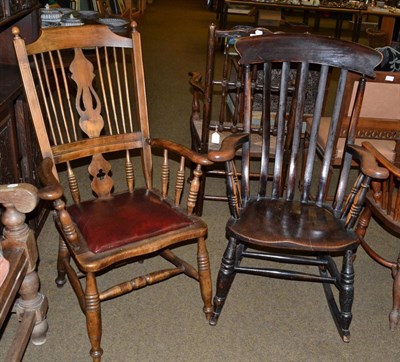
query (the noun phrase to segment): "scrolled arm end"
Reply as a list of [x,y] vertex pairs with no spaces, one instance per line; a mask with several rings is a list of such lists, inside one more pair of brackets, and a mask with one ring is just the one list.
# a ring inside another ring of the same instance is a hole
[[194,91],[196,91],[200,92],[204,94],[204,87],[202,84],[202,77],[200,73],[196,71],[192,71],[194,72],[189,72],[190,80],[189,78],[189,83],[192,87]]
[[238,134],[234,134],[227,137],[222,141],[219,151],[211,151],[207,154],[210,161],[217,162],[224,162],[232,160],[235,157],[237,149],[242,146],[245,142],[249,141],[249,133],[240,133]]
[[352,144],[354,145],[347,145],[347,151],[352,155],[354,159],[358,161],[360,166],[361,171],[366,175],[374,179],[385,179],[389,177],[389,171],[385,168],[378,165],[374,156],[369,150],[360,146]]
[[166,149],[172,152],[184,157],[192,162],[193,162],[202,166],[208,166],[214,164],[208,158],[207,156],[196,152],[192,150],[187,147],[169,140],[157,138],[152,139],[148,139],[146,140],[152,147]]
[[54,201],[62,197],[64,193],[64,189],[56,178],[53,173],[53,161],[49,158],[45,158],[41,163],[39,169],[39,176],[40,180],[44,186],[38,192],[39,197],[44,200],[50,200]]

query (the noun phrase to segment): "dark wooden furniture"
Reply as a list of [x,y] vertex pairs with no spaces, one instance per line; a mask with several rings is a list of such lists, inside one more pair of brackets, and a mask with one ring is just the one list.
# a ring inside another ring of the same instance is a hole
[[[93,361],[100,361],[103,353],[101,346],[101,302],[167,279],[182,273],[199,282],[205,315],[210,318],[212,310],[210,268],[206,245],[207,225],[193,213],[198,191],[202,165],[206,166],[212,164],[207,158],[170,141],[150,138],[140,36],[133,22],[131,38],[116,35],[108,27],[100,25],[44,29],[36,42],[26,45],[17,28],[13,29],[15,46],[29,106],[44,160],[41,166],[41,179],[45,187],[39,191],[40,198],[52,201],[55,209],[55,222],[62,238],[60,242],[57,283],[61,288],[67,274],[86,319]],[[157,255],[172,263],[172,267],[137,276],[103,291],[97,289],[97,278],[108,271],[134,261],[141,261]],[[197,243],[197,269],[170,250],[191,241]],[[186,207],[180,206],[185,182],[185,162],[197,164],[186,198]],[[153,187],[153,164],[152,149],[159,150],[162,156],[153,159],[161,164],[161,192]],[[168,154],[172,154],[171,170],[176,170],[175,194],[172,200],[167,197],[169,189],[169,173]],[[67,207],[64,201],[64,191],[58,180],[63,176],[67,177],[73,202]],[[111,174],[118,174],[118,179],[125,179],[125,186],[114,184]],[[57,165],[65,166],[66,174],[56,172]],[[134,172],[134,163],[144,171],[139,175]],[[88,175],[77,167],[87,163]],[[80,275],[86,278],[85,290],[79,280]],[[71,257],[79,270],[77,274],[70,262]],[[83,193],[85,180],[89,189]],[[136,188],[135,182],[145,185]],[[33,78],[37,79],[37,88]]]
[[[16,62],[15,52],[13,48],[11,27],[15,25],[19,26],[25,34],[27,41],[31,42],[37,38],[39,30],[38,9],[40,5],[36,0],[26,2],[12,1],[2,1],[0,16],[0,149],[1,153],[0,164],[1,168],[0,183],[28,182],[35,185],[39,184],[36,169],[36,161],[41,157],[38,148],[35,137],[33,133],[24,99],[21,77]],[[27,216],[30,225],[38,234],[47,216],[46,209],[39,206],[33,213]]]
[[[33,344],[38,345],[45,343],[48,326],[46,315],[48,307],[47,299],[39,290],[40,281],[36,269],[38,258],[38,251],[34,233],[25,222],[25,214],[31,212],[36,206],[38,202],[37,189],[29,184],[12,184],[8,185],[0,185],[0,203],[4,208],[1,219],[4,226],[3,237],[0,241],[0,246],[5,257],[9,262],[10,268],[6,277],[0,288],[0,326],[1,328],[13,306],[20,322],[13,340],[6,356],[6,361],[18,361],[22,360],[27,344],[31,339]],[[18,294],[19,298],[15,300]]]
[[[318,6],[297,5],[289,4],[286,2],[264,2],[248,0],[219,0],[219,4],[217,7],[217,16],[219,20],[219,29],[226,29],[227,23],[228,10],[230,7],[241,6],[249,6],[254,7],[257,11],[260,9],[283,10],[288,9],[286,10],[304,11],[304,19],[307,23],[307,14],[310,12],[316,12],[316,26],[315,30],[317,31],[319,26],[319,14],[328,12],[336,14],[336,25],[334,33],[335,37],[340,38],[343,24],[343,16],[349,14],[353,16],[354,22],[352,41],[357,42],[359,38],[362,21],[362,8],[341,6],[326,6],[322,5]],[[361,4],[359,5],[366,8],[366,4]]]
[[380,23],[379,29],[383,32],[387,34],[387,39],[388,43],[385,45],[390,45],[393,40],[397,40],[398,34],[394,34],[396,18],[400,17],[400,13],[397,8],[391,9],[390,7],[386,8],[374,7],[369,7],[367,10],[363,11],[363,15],[371,15],[379,17],[379,25]]
[[[336,325],[343,341],[348,342],[350,338],[349,328],[352,317],[351,310],[354,292],[354,277],[353,260],[360,241],[353,228],[358,217],[371,177],[379,179],[387,176],[387,170],[378,168],[371,155],[360,147],[354,145],[354,132],[366,82],[364,75],[373,75],[374,68],[381,60],[381,54],[370,48],[337,39],[307,34],[275,34],[266,36],[242,38],[236,42],[236,48],[240,56],[240,63],[244,68],[244,132],[249,132],[252,103],[251,67],[255,64],[262,64],[264,71],[263,105],[268,115],[271,107],[271,72],[274,65],[281,64],[279,95],[280,100],[275,125],[277,131],[275,151],[271,158],[270,130],[272,122],[266,116],[263,123],[263,142],[258,186],[249,181],[250,169],[249,165],[250,147],[248,134],[231,136],[226,138],[219,151],[209,152],[209,158],[215,162],[226,162],[227,188],[231,216],[226,226],[228,244],[222,259],[214,302],[214,311],[210,324],[215,325],[220,315],[233,281],[237,273],[253,274],[275,278],[322,283]],[[348,134],[346,152],[333,203],[325,203],[324,197],[335,131],[347,76],[349,70],[360,73],[360,82]],[[301,172],[301,138],[304,108],[304,92],[311,64],[320,64],[320,78],[314,111],[314,120],[311,133],[302,188],[298,191],[297,182]],[[339,69],[340,75],[333,113],[330,145],[321,166],[316,161],[316,138],[328,82],[328,75],[332,68]],[[292,62],[297,65],[298,72],[294,86],[298,95],[294,107],[288,101],[290,67]],[[361,163],[361,171],[353,187],[350,196],[346,197],[351,163],[353,157]],[[234,162],[235,148],[241,144],[242,150],[241,169],[242,177],[238,183]],[[291,134],[287,178],[282,171],[285,139]],[[293,109],[294,125],[293,132],[289,132],[285,115],[288,107]],[[277,268],[266,262],[272,262],[297,265],[285,269]],[[342,268],[338,269],[334,257],[343,256]],[[332,285],[338,289],[339,299],[337,304]],[[311,200],[311,190],[317,189],[315,200]],[[308,269],[313,265],[319,272],[314,274]],[[273,170],[273,178],[269,182],[268,171]]]
[[399,237],[400,233],[400,195],[399,191],[400,169],[397,163],[391,162],[370,143],[366,141],[362,145],[375,156],[379,165],[386,168],[389,172],[389,177],[385,180],[373,180],[371,189],[366,196],[366,206],[360,217],[356,232],[361,236],[361,245],[371,258],[383,266],[391,270],[391,275],[393,279],[393,302],[392,309],[389,315],[390,329],[395,331],[400,319],[400,255],[396,251],[391,259],[379,251],[379,246],[372,242],[370,243],[364,238],[372,216],[378,220],[383,229],[395,236]]
[[[243,131],[243,97],[242,70],[237,63],[237,54],[234,48],[235,41],[240,38],[252,34],[271,34],[269,30],[261,28],[242,27],[238,26],[230,30],[217,30],[215,24],[210,24],[208,34],[206,67],[204,81],[200,72],[191,72],[189,82],[191,86],[193,95],[192,104],[192,112],[190,118],[191,146],[194,151],[201,153],[206,153],[211,150],[218,150],[222,141],[230,134]],[[206,177],[225,175],[224,169],[217,165],[213,165],[204,170],[195,213],[202,215],[204,200],[227,201],[226,193],[217,195],[206,192]],[[252,148],[251,152],[254,157],[259,156],[261,147],[260,109],[254,109],[251,126]],[[263,82],[257,82],[257,68],[253,74],[254,87],[258,87],[253,92],[258,94]],[[216,57],[221,43],[224,48],[222,66]]]

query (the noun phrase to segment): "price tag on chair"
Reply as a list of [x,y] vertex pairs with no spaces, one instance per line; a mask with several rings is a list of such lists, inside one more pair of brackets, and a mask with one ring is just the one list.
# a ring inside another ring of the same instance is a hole
[[219,144],[220,142],[220,135],[217,130],[217,125],[216,128],[214,132],[212,133],[211,138],[211,143],[215,144]]

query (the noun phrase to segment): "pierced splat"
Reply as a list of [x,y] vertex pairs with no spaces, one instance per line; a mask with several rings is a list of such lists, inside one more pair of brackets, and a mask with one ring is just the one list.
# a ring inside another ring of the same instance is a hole
[[109,162],[105,160],[102,154],[95,154],[92,158],[92,160],[88,168],[90,174],[93,178],[91,185],[92,189],[97,195],[99,197],[108,197],[111,195],[111,191],[113,187],[113,181],[109,174],[111,170],[111,166]]
[[102,169],[100,169],[97,175],[95,176],[101,180],[103,180],[106,175]]
[[75,100],[77,112],[80,116],[79,123],[81,129],[91,138],[98,137],[104,126],[104,122],[101,114],[101,105],[99,97],[93,87],[93,81],[95,77],[93,64],[86,58],[81,49],[76,48],[74,60],[71,62],[70,69],[72,74],[71,78],[75,81],[77,88],[76,100]]

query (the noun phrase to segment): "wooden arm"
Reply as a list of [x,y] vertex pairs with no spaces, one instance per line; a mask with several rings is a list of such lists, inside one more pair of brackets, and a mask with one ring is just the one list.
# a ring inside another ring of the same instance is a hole
[[169,151],[174,152],[197,164],[204,166],[212,165],[214,163],[208,159],[207,155],[203,155],[196,152],[184,146],[169,140],[154,138],[156,139],[148,139],[147,142],[153,147],[166,149]]
[[208,157],[210,161],[217,162],[224,162],[232,160],[235,157],[237,148],[239,147],[249,140],[249,133],[240,133],[238,134],[230,135],[223,140],[219,151],[212,151],[208,153]]
[[377,161],[387,169],[388,169],[390,173],[394,174],[396,177],[400,177],[400,168],[397,167],[390,161],[384,156],[369,142],[362,142],[362,146],[366,149],[375,157]]
[[40,198],[44,200],[53,200],[53,201],[62,197],[64,193],[63,188],[59,182],[55,177],[53,173],[53,161],[49,158],[45,158],[41,163],[39,167],[39,176],[40,180],[44,186],[44,187],[40,189],[38,193]]
[[382,167],[379,167],[372,153],[369,152],[365,149],[360,146],[354,145],[347,145],[346,151],[350,153],[353,157],[353,158],[359,162],[361,171],[367,176],[376,179],[385,179],[389,177],[389,173],[387,169]]
[[205,92],[205,91],[204,87],[201,82],[202,78],[201,74],[199,72],[195,72],[189,72],[190,80],[189,78],[189,83],[193,88],[194,91],[197,91],[202,93],[203,95]]
[[65,236],[70,245],[76,250],[80,247],[76,230],[70,215],[66,209],[64,200],[61,198],[64,194],[63,188],[59,182],[55,177],[53,173],[53,161],[49,158],[44,158],[40,165],[39,172],[39,177],[41,181],[45,186],[39,190],[39,197],[44,200],[49,200],[53,201],[53,205],[56,212]]

